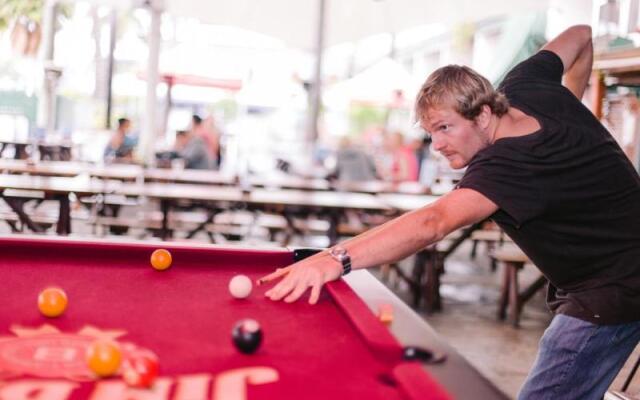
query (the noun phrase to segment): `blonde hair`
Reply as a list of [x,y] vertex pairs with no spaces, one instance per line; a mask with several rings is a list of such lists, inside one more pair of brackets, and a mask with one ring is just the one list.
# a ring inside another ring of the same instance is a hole
[[487,79],[468,67],[457,65],[449,65],[438,69],[431,74],[421,88],[417,96],[415,104],[415,113],[417,121],[421,121],[424,111],[430,108],[448,105],[465,118],[473,121],[480,113],[483,105],[488,105],[493,113],[499,117],[505,114],[508,110],[509,104],[507,98],[501,93],[495,90]]

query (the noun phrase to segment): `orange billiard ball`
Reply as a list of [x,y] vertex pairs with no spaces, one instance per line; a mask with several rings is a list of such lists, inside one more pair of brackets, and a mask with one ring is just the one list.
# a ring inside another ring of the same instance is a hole
[[116,342],[108,340],[97,340],[88,347],[86,354],[86,361],[89,368],[93,373],[100,377],[108,377],[117,373],[120,367],[122,356],[120,348]]
[[38,298],[38,307],[40,311],[44,316],[53,318],[54,317],[58,317],[65,312],[68,302],[66,294],[62,289],[54,287],[50,287],[40,291]]
[[171,265],[172,261],[172,257],[170,252],[165,249],[156,249],[152,254],[150,260],[151,264],[153,268],[160,271],[168,269]]

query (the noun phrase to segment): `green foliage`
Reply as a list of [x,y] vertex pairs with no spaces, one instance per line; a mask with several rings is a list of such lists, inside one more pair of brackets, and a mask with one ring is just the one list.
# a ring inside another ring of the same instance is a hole
[[228,121],[236,118],[238,110],[238,107],[236,101],[231,99],[222,99],[214,104],[213,107],[208,107],[210,108],[209,112],[214,113],[212,114],[220,113],[224,115],[224,119]]
[[387,116],[387,111],[385,108],[361,105],[357,106],[353,105],[350,110],[349,117],[352,134],[358,134],[373,125],[377,125],[384,126]]
[[39,23],[42,17],[42,12],[44,4],[44,0],[2,0],[0,3],[0,31],[7,29],[7,28],[13,20],[19,17],[25,17],[32,21]]
[[[6,30],[14,19],[22,17],[39,24],[41,23],[45,2],[45,0],[0,0],[0,31]],[[72,6],[68,4],[57,3],[57,7],[58,15],[67,18],[71,15]]]

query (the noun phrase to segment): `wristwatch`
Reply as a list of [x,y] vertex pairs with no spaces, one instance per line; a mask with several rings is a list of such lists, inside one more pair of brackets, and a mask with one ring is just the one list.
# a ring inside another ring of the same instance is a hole
[[343,276],[351,272],[351,259],[349,255],[347,250],[343,247],[339,246],[335,246],[330,249],[329,253],[332,258],[337,261],[342,265],[342,274]]

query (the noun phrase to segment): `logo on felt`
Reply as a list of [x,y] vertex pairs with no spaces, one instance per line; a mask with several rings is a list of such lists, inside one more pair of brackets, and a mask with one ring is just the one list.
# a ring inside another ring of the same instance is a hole
[[[46,324],[36,328],[31,328],[14,325],[9,330],[16,336],[0,336],[0,379],[12,378],[27,375],[43,378],[64,378],[76,381],[90,381],[96,378],[87,366],[85,355],[88,348],[94,340],[103,339],[116,340],[127,332],[119,330],[101,330],[92,326],[85,326],[76,333],[66,333],[51,325]],[[121,347],[123,360],[139,353],[150,351],[129,343],[118,342]]]

